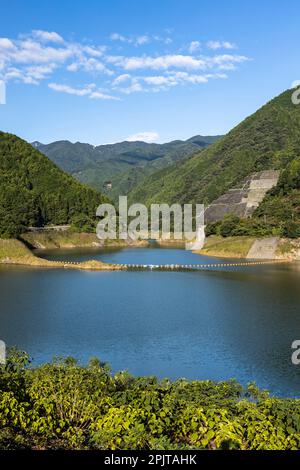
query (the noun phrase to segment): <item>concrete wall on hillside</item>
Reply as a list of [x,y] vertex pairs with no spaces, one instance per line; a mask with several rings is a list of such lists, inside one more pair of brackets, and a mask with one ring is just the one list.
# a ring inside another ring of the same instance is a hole
[[269,238],[259,239],[255,240],[255,241],[251,247],[247,255],[247,259],[275,259],[276,257],[276,252],[278,244],[280,240],[279,237],[267,237]]
[[266,192],[277,184],[280,172],[276,170],[270,170],[254,173],[242,181],[241,184],[227,192],[214,201],[205,211],[205,222],[208,223],[223,219],[224,216],[228,214],[234,214],[241,218],[249,217],[258,206],[260,202],[264,199]]

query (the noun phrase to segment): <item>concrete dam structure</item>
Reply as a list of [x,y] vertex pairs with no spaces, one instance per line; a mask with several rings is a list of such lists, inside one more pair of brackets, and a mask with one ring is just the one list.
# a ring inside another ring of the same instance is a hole
[[258,206],[265,196],[268,191],[277,184],[280,172],[279,170],[268,170],[255,173],[246,178],[236,187],[227,192],[214,201],[207,208],[205,212],[205,223],[206,223],[222,220],[226,214],[233,214],[241,218],[246,218],[250,216]]

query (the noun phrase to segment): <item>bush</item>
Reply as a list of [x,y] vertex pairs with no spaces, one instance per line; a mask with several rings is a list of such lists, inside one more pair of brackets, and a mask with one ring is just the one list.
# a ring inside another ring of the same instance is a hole
[[233,231],[234,231],[239,223],[240,219],[236,216],[231,214],[226,216],[225,217],[222,222],[219,231],[220,231],[220,235],[224,237],[232,236]]
[[134,377],[124,371],[112,376],[108,366],[93,358],[87,366],[81,366],[72,358],[62,359],[34,368],[29,366],[28,355],[14,351],[10,353],[6,366],[0,366],[0,449],[146,449],[300,449],[300,400],[270,398],[266,391],[260,391],[253,383],[245,390],[235,381],[220,382],[179,380],[174,382],[167,380],[160,381],[153,377]]
[[283,236],[289,238],[296,238],[300,237],[300,224],[292,221],[289,221],[285,223],[282,231]]
[[89,233],[95,231],[96,224],[94,220],[86,215],[82,214],[81,214],[74,216],[72,219],[71,226],[71,230],[75,232],[85,232]]

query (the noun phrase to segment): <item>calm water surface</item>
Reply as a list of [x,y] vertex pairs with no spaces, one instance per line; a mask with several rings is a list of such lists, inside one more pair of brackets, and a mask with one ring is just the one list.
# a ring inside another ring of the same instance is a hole
[[[160,377],[226,380],[234,377],[244,384],[254,380],[262,387],[268,388],[274,394],[300,397],[300,368],[291,364],[291,344],[294,339],[300,339],[300,265],[274,265],[201,272],[93,272],[52,269],[0,267],[0,337],[10,345],[17,345],[30,353],[36,363],[47,361],[55,355],[72,355],[84,362],[91,356],[97,356],[103,361],[109,362],[114,370],[127,369],[134,374],[145,375],[154,374]],[[50,259],[84,260],[93,258],[116,263],[166,264],[177,263],[193,264],[216,261],[181,249],[131,248],[120,250],[95,250],[49,251],[43,255]]]

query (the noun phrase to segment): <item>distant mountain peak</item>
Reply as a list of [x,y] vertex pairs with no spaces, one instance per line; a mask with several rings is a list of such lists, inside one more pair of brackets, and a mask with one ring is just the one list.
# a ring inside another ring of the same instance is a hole
[[33,147],[38,149],[39,147],[45,145],[43,144],[42,143],[38,141],[35,141],[30,144],[33,146]]

